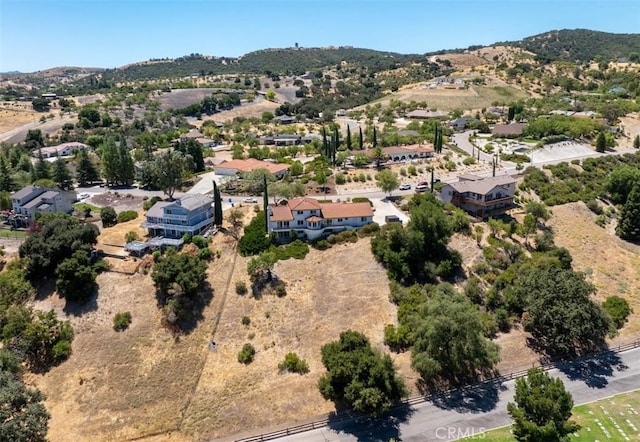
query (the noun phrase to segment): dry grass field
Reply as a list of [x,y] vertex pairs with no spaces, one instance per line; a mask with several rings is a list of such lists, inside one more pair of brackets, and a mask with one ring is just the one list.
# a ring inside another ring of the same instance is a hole
[[44,114],[28,110],[18,109],[14,110],[3,106],[0,110],[0,133],[3,133],[21,126],[28,123],[33,123],[34,121],[38,121],[41,116],[47,114]]
[[588,280],[596,286],[597,290],[595,297],[597,301],[604,301],[608,296],[617,295],[627,299],[634,311],[630,316],[627,324],[620,332],[620,336],[613,342],[626,342],[640,335],[640,247],[625,242],[616,237],[610,225],[607,229],[599,228],[594,221],[596,216],[581,201],[552,207],[553,216],[549,223],[555,233],[555,241],[558,246],[566,247],[572,254],[574,270],[586,272]]

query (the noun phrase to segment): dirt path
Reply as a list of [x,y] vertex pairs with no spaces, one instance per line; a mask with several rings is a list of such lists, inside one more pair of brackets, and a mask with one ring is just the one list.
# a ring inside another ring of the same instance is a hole
[[17,143],[24,141],[27,133],[30,129],[40,129],[43,134],[51,134],[61,129],[65,123],[71,123],[75,124],[78,118],[74,115],[65,114],[63,117],[58,116],[51,120],[49,120],[43,123],[38,121],[27,123],[15,128],[6,131],[0,134],[0,142]]

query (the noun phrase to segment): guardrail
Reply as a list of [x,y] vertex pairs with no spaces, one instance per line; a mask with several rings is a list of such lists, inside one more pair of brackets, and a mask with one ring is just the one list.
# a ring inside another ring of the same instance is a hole
[[[612,347],[602,348],[597,351],[584,355],[579,358],[571,359],[560,359],[544,364],[536,364],[501,375],[488,378],[475,384],[457,388],[435,392],[428,395],[417,395],[404,400],[393,408],[409,405],[415,405],[426,402],[437,396],[441,396],[468,389],[481,384],[499,383],[519,378],[525,376],[529,369],[538,367],[542,368],[546,371],[556,368],[559,364],[586,359],[608,352],[618,353],[640,347],[640,339],[632,342]],[[261,442],[268,441],[325,427],[332,421],[337,423],[350,421],[360,418],[366,419],[369,417],[354,414],[348,411],[337,414],[331,419],[328,417],[308,423],[294,426],[288,428],[259,435],[235,440],[235,442]]]

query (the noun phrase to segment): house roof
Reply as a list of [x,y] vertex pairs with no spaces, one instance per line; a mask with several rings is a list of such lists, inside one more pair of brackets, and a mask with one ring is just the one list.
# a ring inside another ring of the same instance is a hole
[[288,205],[291,210],[306,210],[321,209],[322,207],[320,203],[316,200],[312,198],[293,198],[288,201]]
[[281,122],[292,122],[297,121],[297,118],[294,116],[285,115],[281,115],[274,118],[274,120]]
[[17,191],[12,195],[12,198],[17,199],[21,199],[26,197],[35,191],[39,189],[43,189],[41,187],[32,185],[28,185]]
[[415,144],[416,145],[402,146],[394,146],[383,148],[384,153],[387,155],[408,154],[419,153],[429,153],[433,152],[433,149],[425,147]]
[[419,132],[418,132],[414,130],[400,130],[397,132],[398,136],[405,136],[416,137],[420,135]]
[[327,219],[357,217],[373,217],[373,211],[371,205],[366,202],[362,203],[330,203],[322,204],[322,216]]
[[292,212],[288,206],[271,206],[271,212],[270,221],[289,221],[293,220]]
[[163,208],[173,203],[169,202],[163,201],[158,201],[147,211],[145,216],[148,217],[155,217],[160,218],[162,217],[164,213]]
[[317,216],[312,216],[308,218],[305,220],[308,222],[320,222],[324,220],[324,218]]
[[214,202],[212,198],[208,196],[201,194],[192,194],[181,198],[173,202],[173,203],[186,209],[190,211],[195,210],[204,206],[210,206]]
[[192,129],[187,132],[187,133],[180,135],[180,138],[191,138],[195,139],[204,137],[204,134],[202,133],[197,129]]
[[258,159],[249,159],[243,160],[237,159],[224,162],[217,166],[214,166],[214,169],[235,169],[239,172],[250,172],[259,169],[265,169],[274,174],[279,173],[290,168],[290,164],[275,164],[270,162],[257,160]]
[[511,124],[496,124],[492,130],[492,134],[497,135],[522,135],[523,131],[526,126],[526,123],[513,123]]
[[[67,148],[86,149],[90,147],[84,143],[76,142],[69,142],[63,143],[58,145],[43,147],[39,150],[44,154],[51,154],[60,152]],[[37,150],[34,153],[36,156],[38,151]]]
[[499,175],[501,176],[483,178],[479,177],[475,180],[471,179],[464,179],[460,181],[448,184],[459,193],[473,192],[474,193],[484,195],[488,194],[491,190],[498,186],[502,186],[511,184],[515,184],[516,180],[509,175]]

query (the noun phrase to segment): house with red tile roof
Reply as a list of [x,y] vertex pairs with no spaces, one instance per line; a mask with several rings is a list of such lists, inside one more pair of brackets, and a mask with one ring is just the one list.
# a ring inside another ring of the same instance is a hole
[[312,198],[293,198],[283,205],[272,205],[268,207],[269,233],[275,233],[278,241],[285,241],[297,238],[304,238],[308,240],[315,240],[330,234],[358,228],[373,222],[373,210],[369,203],[320,202]]
[[290,167],[290,164],[278,164],[267,161],[263,161],[255,159],[235,159],[237,160],[226,161],[214,166],[215,173],[219,175],[235,175],[243,173],[248,173],[258,169],[264,169],[276,176],[276,177],[281,178],[286,175]]

